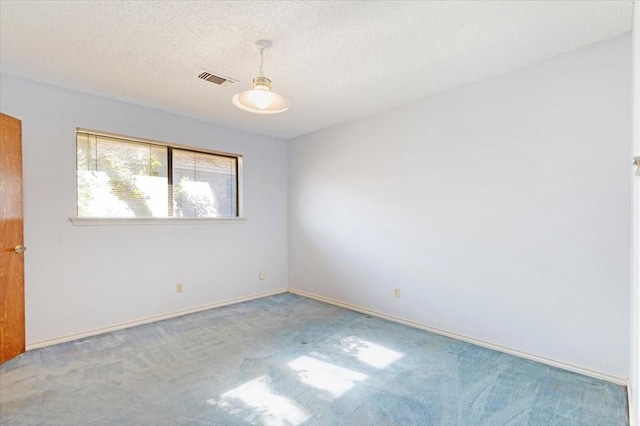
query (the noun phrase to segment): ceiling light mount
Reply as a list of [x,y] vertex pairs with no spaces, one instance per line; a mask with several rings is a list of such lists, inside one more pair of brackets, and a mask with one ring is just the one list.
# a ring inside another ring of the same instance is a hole
[[255,45],[258,50],[261,51],[267,50],[271,48],[273,44],[272,43],[270,40],[259,40],[255,42]]
[[274,114],[283,112],[289,109],[290,103],[287,99],[271,91],[271,80],[264,76],[263,68],[264,64],[264,53],[272,46],[272,42],[268,40],[258,40],[254,43],[260,54],[260,76],[256,77],[252,80],[253,88],[254,89],[240,92],[233,96],[232,103],[237,107],[245,111],[261,114]]

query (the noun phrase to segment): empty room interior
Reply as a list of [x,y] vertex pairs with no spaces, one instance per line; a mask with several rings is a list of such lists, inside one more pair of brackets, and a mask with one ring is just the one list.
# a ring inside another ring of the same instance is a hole
[[0,425],[572,425],[639,426],[638,311],[640,135],[640,3],[632,1],[0,1]]

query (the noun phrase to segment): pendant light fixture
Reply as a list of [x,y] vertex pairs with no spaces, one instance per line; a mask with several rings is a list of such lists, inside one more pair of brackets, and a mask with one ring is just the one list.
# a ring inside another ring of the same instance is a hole
[[264,54],[272,45],[271,41],[265,40],[260,40],[255,43],[260,53],[260,76],[253,79],[253,89],[237,93],[233,96],[232,101],[235,106],[245,111],[261,114],[274,114],[283,112],[289,109],[290,103],[286,98],[271,91],[271,80],[264,76],[263,70],[264,60]]

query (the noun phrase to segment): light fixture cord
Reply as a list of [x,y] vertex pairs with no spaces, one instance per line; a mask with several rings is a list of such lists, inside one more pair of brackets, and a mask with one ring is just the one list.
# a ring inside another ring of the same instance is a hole
[[264,48],[261,48],[260,51],[261,62],[260,67],[260,76],[263,77],[264,75],[263,69],[264,61]]

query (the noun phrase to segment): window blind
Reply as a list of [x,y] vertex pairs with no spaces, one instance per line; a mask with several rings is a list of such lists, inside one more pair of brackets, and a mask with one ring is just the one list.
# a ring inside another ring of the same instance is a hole
[[237,162],[236,158],[178,149],[173,149],[173,187],[174,215],[178,217],[237,217]]
[[77,131],[77,208],[79,217],[116,218],[139,217],[143,218],[162,217],[207,218],[216,217],[238,217],[238,158],[230,155],[221,155],[109,136]]

